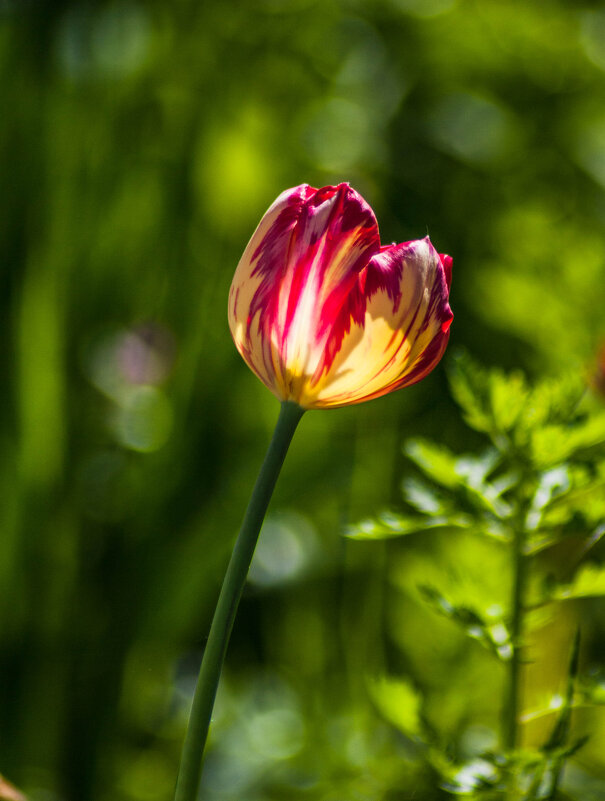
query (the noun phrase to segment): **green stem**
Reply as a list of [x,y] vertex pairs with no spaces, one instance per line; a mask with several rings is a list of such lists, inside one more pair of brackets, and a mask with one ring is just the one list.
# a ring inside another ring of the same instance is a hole
[[220,675],[236,613],[264,517],[289,446],[304,409],[292,402],[283,402],[273,436],[254,488],[224,579],[211,626],[194,695],[187,732],[185,737],[175,795],[175,801],[196,801],[202,770],[202,760]]
[[509,665],[508,685],[504,713],[504,745],[507,750],[514,750],[518,744],[518,721],[520,706],[520,688],[521,654],[523,627],[524,602],[527,573],[527,558],[524,553],[525,533],[523,526],[523,519],[518,519],[513,544],[513,557],[514,561],[511,603],[512,610],[511,629],[512,656]]

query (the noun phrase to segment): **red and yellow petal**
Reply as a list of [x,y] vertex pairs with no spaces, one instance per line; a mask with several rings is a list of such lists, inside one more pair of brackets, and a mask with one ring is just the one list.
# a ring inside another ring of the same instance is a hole
[[363,306],[348,309],[345,326],[338,332],[335,322],[344,306],[349,307],[358,276],[373,255],[379,251],[378,227],[370,206],[347,184],[315,190],[305,185],[284,192],[268,210],[249,243],[236,271],[229,299],[229,322],[236,345],[249,365],[272,391],[281,399],[299,400],[310,377],[325,369],[329,341],[344,337],[350,318],[362,320]]
[[324,374],[307,383],[298,403],[307,408],[327,408],[362,402],[419,381],[438,363],[445,349],[449,336],[449,326],[453,317],[448,300],[448,283],[451,279],[451,258],[438,255],[427,237],[426,239],[385,248],[373,258],[359,280],[365,299],[365,310],[363,322],[352,321],[350,329],[330,367]]

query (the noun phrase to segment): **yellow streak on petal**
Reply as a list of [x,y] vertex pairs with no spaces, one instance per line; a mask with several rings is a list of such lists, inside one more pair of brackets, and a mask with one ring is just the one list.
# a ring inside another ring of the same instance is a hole
[[353,326],[342,344],[341,350],[330,369],[314,388],[309,388],[300,401],[303,406],[320,408],[354,403],[387,388],[410,372],[418,359],[440,331],[440,321],[436,318],[430,319],[425,331],[420,330],[426,319],[433,283],[437,278],[438,259],[428,245],[419,242],[416,261],[404,270],[401,287],[402,295],[399,308],[394,312],[392,302],[384,291],[376,293],[368,303],[364,326]]

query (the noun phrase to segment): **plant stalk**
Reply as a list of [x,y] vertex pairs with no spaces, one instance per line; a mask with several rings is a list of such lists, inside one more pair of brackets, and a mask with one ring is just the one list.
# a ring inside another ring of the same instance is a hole
[[524,552],[525,540],[525,532],[523,526],[523,519],[518,519],[513,542],[513,578],[511,598],[511,605],[512,611],[510,636],[512,645],[512,653],[509,665],[508,684],[505,702],[503,736],[505,750],[512,751],[518,746],[518,720],[520,709],[520,689],[521,655],[523,632],[523,621],[527,572],[527,557]]
[[286,401],[282,403],[275,430],[252,493],[237,540],[234,547],[220,593],[211,626],[194,695],[187,732],[185,737],[175,795],[175,801],[196,801],[201,777],[203,754],[220,676],[234,620],[262,524],[275,486],[289,446],[304,409],[294,403]]

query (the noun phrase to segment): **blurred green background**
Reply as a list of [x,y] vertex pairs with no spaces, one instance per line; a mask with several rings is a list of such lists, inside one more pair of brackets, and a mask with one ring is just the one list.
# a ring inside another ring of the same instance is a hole
[[[590,376],[605,333],[605,9],[602,3],[507,0],[321,0],[157,1],[0,0],[1,181],[0,220],[3,391],[0,419],[0,771],[39,801],[157,801],[171,797],[193,681],[228,554],[279,409],[277,402],[244,365],[230,341],[225,304],[235,265],[263,212],[282,189],[304,182],[317,186],[348,180],[372,204],[386,242],[430,236],[437,248],[454,256],[452,349],[462,345],[483,362],[540,376],[572,370]],[[203,794],[205,801],[437,799],[441,792],[372,701],[366,677],[382,667],[421,676],[435,660],[434,637],[447,644],[449,662],[430,671],[434,709],[455,750],[463,734],[496,721],[500,675],[476,660],[468,699],[446,693],[461,645],[448,628],[414,603],[389,573],[414,545],[357,543],[342,539],[343,526],[399,500],[404,438],[422,433],[461,451],[479,442],[460,420],[441,366],[421,384],[366,405],[304,416],[279,483],[235,628],[218,705]],[[437,537],[413,559],[457,560],[456,541]],[[602,636],[603,605],[593,602],[578,613]],[[459,543],[481,566],[491,563],[476,544]],[[593,753],[591,768],[603,780],[605,769]],[[567,652],[566,628],[556,657]]]

